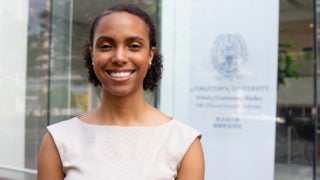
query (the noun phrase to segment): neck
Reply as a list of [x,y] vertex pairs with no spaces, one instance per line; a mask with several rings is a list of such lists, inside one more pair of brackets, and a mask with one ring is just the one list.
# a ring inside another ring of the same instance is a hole
[[129,97],[127,96],[123,97],[113,96],[109,94],[105,93],[103,93],[102,101],[101,105],[98,109],[98,113],[100,118],[101,123],[105,124],[118,125],[136,125],[140,124],[144,120],[143,115],[147,110],[150,106],[144,99],[143,94],[143,92],[140,93]]

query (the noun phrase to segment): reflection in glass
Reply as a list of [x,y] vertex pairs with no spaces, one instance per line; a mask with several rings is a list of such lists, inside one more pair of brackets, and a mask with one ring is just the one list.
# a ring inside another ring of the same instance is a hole
[[35,169],[36,167],[38,152],[39,147],[43,136],[46,131],[47,119],[48,98],[49,56],[50,26],[49,5],[49,1],[37,0],[30,0],[29,5],[29,15],[28,38],[27,73],[27,81],[26,88],[27,86],[26,99],[26,123],[25,146],[25,168]]
[[275,179],[312,179],[313,175],[313,169],[314,131],[312,112],[314,99],[313,94],[314,89],[313,82],[313,5],[313,1],[302,1],[280,0],[279,46],[278,90],[277,121],[275,159]]

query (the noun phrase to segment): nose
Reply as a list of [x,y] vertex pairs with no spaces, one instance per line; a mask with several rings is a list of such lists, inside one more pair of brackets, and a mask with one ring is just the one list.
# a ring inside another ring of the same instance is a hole
[[127,53],[125,49],[126,48],[120,47],[118,47],[115,52],[113,59],[113,63],[120,65],[122,65],[126,63],[127,61]]

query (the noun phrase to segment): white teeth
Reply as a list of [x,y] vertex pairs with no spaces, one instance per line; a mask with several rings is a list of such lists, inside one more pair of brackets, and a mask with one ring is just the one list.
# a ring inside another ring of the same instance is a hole
[[110,74],[111,76],[120,78],[129,76],[131,73],[132,72],[111,72]]

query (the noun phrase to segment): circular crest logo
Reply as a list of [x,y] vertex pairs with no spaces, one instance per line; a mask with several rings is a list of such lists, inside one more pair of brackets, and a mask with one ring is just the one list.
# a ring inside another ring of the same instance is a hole
[[237,33],[235,34],[222,34],[218,36],[214,43],[211,56],[215,69],[222,75],[228,77],[233,77],[239,74],[243,68],[244,64],[247,60],[248,53],[247,51],[246,44],[241,35]]

